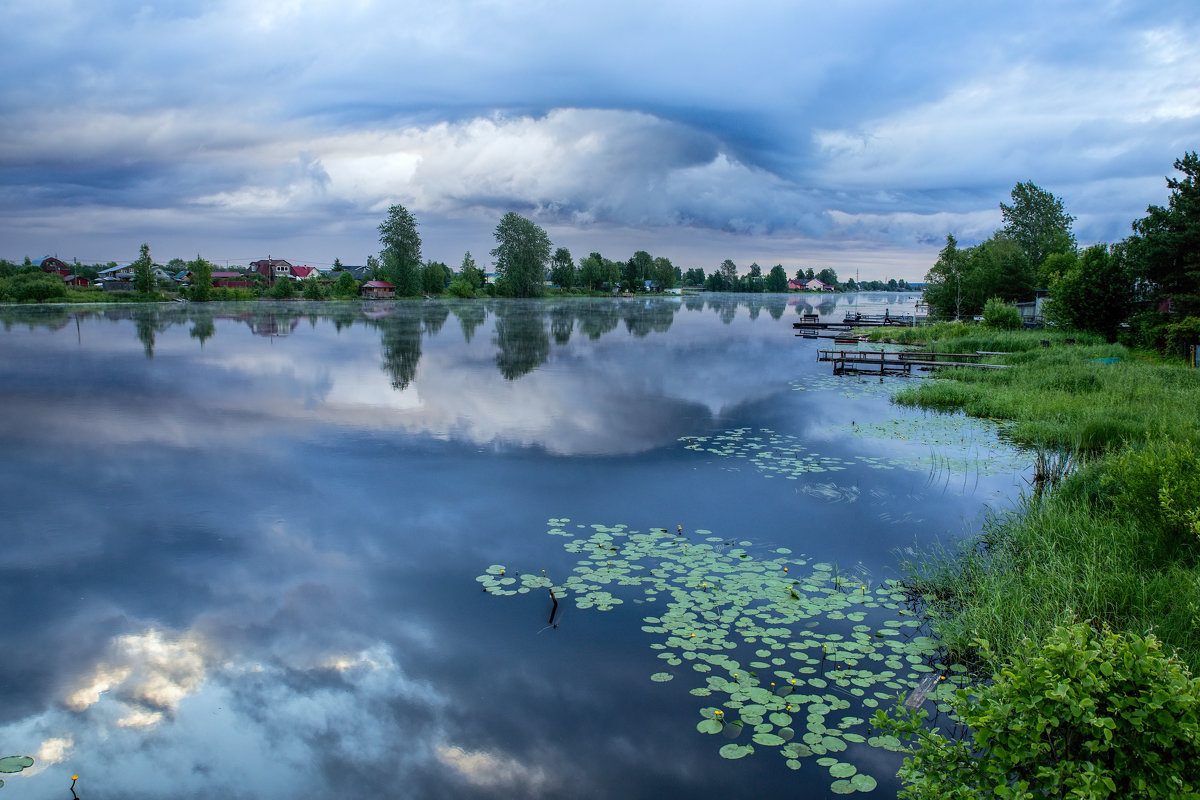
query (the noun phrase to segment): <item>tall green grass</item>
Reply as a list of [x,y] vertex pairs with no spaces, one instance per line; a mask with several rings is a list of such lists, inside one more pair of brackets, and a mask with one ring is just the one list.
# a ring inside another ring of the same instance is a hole
[[940,322],[932,325],[908,328],[891,327],[870,329],[867,334],[871,341],[928,346],[939,352],[973,353],[978,351],[1011,353],[1042,349],[1041,341],[1048,341],[1051,347],[1068,346],[1067,339],[1073,339],[1076,345],[1094,346],[1103,344],[1104,340],[1092,334],[1074,332],[1055,329],[1023,330],[1010,330],[957,322]]
[[[1200,372],[1182,365],[1140,360],[1121,345],[1076,345],[1023,351],[1002,359],[1013,366],[1004,370],[942,370],[937,381],[922,382],[898,393],[896,403],[945,410],[962,410],[972,416],[1013,420],[1008,432],[1018,444],[1076,450],[1094,454],[1131,442],[1164,438],[1195,439],[1200,428]],[[1117,363],[1105,363],[1102,358],[1118,358]]]
[[1167,542],[1155,529],[1084,498],[1066,496],[1060,491],[1041,501],[1028,500],[1020,510],[988,521],[984,534],[954,552],[928,553],[909,566],[908,584],[913,591],[927,597],[935,629],[951,652],[970,661],[978,639],[987,640],[1000,658],[1010,655],[1025,636],[1041,641],[1056,625],[1079,619],[1144,634],[1152,629],[1170,650],[1176,648],[1195,673],[1200,664],[1200,540]]
[[1018,511],[988,520],[981,534],[955,551],[928,552],[908,565],[910,588],[927,597],[937,630],[950,649],[963,656],[972,652],[974,639],[987,639],[1000,659],[1009,655],[1024,636],[1040,640],[1057,625],[1079,618],[1142,634],[1151,630],[1196,670],[1200,669],[1200,371],[1080,336],[1068,346],[1066,333],[989,331],[954,325],[942,331],[961,351],[1008,351],[1006,370],[941,370],[938,379],[905,389],[895,398],[898,403],[947,410],[960,409],[971,415],[1012,420],[1008,433],[1020,444],[1082,454],[1085,465],[1050,494],[1026,498]]

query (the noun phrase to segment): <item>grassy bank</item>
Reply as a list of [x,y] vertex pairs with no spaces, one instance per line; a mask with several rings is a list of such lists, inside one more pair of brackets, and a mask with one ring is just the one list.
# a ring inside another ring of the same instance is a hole
[[938,631],[952,651],[965,655],[973,653],[976,638],[991,641],[995,660],[1010,656],[1024,636],[1042,642],[1055,626],[1076,618],[1140,634],[1153,630],[1169,649],[1175,648],[1194,671],[1200,671],[1200,497],[1200,371],[1083,337],[1066,345],[1067,334],[1038,331],[997,331],[965,326],[939,326],[925,331],[928,340],[916,340],[922,329],[902,332],[909,343],[936,344],[941,352],[1005,351],[1010,370],[944,370],[944,380],[923,382],[900,393],[896,402],[1015,421],[1010,434],[1022,444],[1078,454],[1084,465],[1052,492],[1026,498],[1019,511],[990,519],[979,537],[954,552],[929,553],[909,566],[912,586],[930,597]]

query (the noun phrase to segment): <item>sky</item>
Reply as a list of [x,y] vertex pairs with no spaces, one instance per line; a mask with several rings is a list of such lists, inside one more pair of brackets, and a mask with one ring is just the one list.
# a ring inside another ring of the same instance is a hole
[[1173,163],[1200,140],[1200,6],[1193,0],[960,2],[929,0],[840,0],[836,2],[566,2],[487,0],[180,0],[164,3],[117,0],[10,0],[0,6],[0,258],[55,256],[87,263],[132,261],[145,241],[157,262],[199,254],[220,265],[240,265],[269,256],[307,265],[360,264],[380,250],[377,228],[392,204],[404,205],[419,222],[424,257],[458,266],[468,250],[486,267],[499,218],[511,210],[535,221],[578,259],[592,250],[622,261],[640,249],[710,273],[727,257],[740,266],[833,267],[841,278],[921,280],[950,232],[967,245],[986,238],[1001,225],[1000,208],[1017,182],[1032,181],[1063,199],[1081,244],[1119,241],[1150,204],[1165,204]]

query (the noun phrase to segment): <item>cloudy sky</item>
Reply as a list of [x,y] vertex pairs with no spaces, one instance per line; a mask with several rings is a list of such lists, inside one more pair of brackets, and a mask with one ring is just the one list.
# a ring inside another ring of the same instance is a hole
[[530,0],[448,0],[420,3],[373,0],[176,0],[12,0],[0,8],[0,257],[55,255],[86,262],[131,261],[144,240],[157,261],[196,255],[237,265],[269,255],[311,265],[362,262],[379,248],[376,228],[391,204],[404,204],[420,222],[425,256],[458,266],[466,249],[486,264],[496,222],[509,210],[531,217],[578,257],[594,249],[619,260],[640,249],[710,271],[726,257],[747,265],[834,266],[841,276],[922,278],[948,231],[969,243],[986,237],[1000,224],[999,205],[1017,181],[1031,180],[1065,199],[1082,243],[1121,239],[1148,204],[1166,202],[1164,177],[1200,137],[1200,9],[1194,1],[943,2],[910,0],[559,3]]

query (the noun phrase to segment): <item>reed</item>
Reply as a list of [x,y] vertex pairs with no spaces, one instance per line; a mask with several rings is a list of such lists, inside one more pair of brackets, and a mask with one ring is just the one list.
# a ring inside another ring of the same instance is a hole
[[1083,337],[1068,346],[1065,333],[1034,331],[963,333],[955,326],[943,329],[959,347],[978,342],[980,350],[1005,350],[1011,369],[991,371],[943,371],[939,378],[902,391],[895,399],[898,403],[1008,420],[1005,434],[1039,452],[1035,471],[1058,488],[1032,493],[1015,512],[988,519],[979,535],[954,549],[926,552],[906,565],[910,590],[923,598],[937,631],[957,657],[970,658],[976,640],[987,639],[997,660],[1011,655],[1024,636],[1042,640],[1057,625],[1079,618],[1144,635],[1151,630],[1196,671],[1200,668],[1200,402],[1200,371]]

